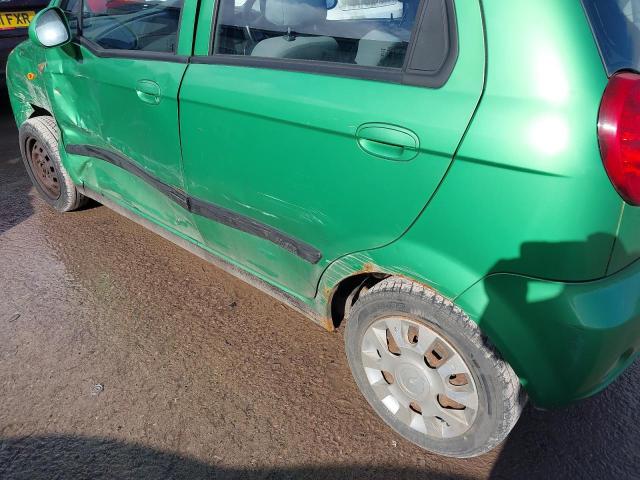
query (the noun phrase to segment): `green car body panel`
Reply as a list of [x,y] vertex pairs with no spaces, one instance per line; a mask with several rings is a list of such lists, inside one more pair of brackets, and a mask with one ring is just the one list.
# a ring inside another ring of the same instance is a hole
[[[484,49],[481,16],[478,4],[471,1],[458,7],[460,53],[452,76],[441,89],[432,89],[335,76],[224,65],[193,64],[189,66],[181,90],[181,125],[186,189],[189,194],[256,219],[317,248],[323,255],[317,263],[311,263],[266,241],[201,217],[196,220],[211,249],[229,256],[279,285],[307,298],[314,297],[320,276],[330,263],[350,253],[385,246],[401,236],[417,217],[446,172],[481,95],[484,75]],[[411,161],[391,161],[374,157],[360,149],[355,139],[358,128],[372,124],[407,130],[419,138],[418,152]],[[210,32],[206,30],[197,34],[210,39]]]
[[[357,275],[375,273],[401,275],[432,288],[464,309],[511,364],[534,402],[543,407],[559,406],[604,389],[635,357],[640,346],[640,209],[625,204],[611,184],[602,165],[596,132],[599,105],[608,79],[581,2],[475,0],[455,1],[458,53],[452,73],[442,87],[434,88],[306,72],[197,62],[193,59],[209,56],[214,0],[187,1],[182,14],[176,55],[191,62],[97,56],[79,42],[45,50],[25,41],[9,56],[7,81],[17,125],[43,110],[53,113],[67,148],[60,153],[73,181],[248,275],[276,289],[322,325],[331,328],[331,300],[342,282]],[[366,153],[358,142],[363,127],[417,140],[413,157],[394,160]],[[219,208],[213,216],[195,214],[141,175],[71,147],[88,145],[123,156],[173,192]],[[258,224],[283,234],[275,241],[250,231]],[[231,212],[246,220],[241,226],[220,218]],[[34,81],[26,80],[26,72],[38,72]],[[291,247],[289,239],[296,239],[303,246]]]

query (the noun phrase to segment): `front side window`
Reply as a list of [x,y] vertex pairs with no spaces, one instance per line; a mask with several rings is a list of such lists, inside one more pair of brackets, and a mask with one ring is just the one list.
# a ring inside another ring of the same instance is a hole
[[78,34],[79,22],[79,18],[81,10],[82,0],[67,0],[61,5],[61,9],[65,12],[69,26],[72,38]]
[[402,68],[406,57],[411,33],[416,22],[419,0],[220,0],[213,50],[215,54],[248,56],[262,58],[323,61],[372,67]]
[[105,49],[127,50],[153,52],[175,53],[177,44],[180,15],[184,0],[84,0],[82,11],[82,36]]

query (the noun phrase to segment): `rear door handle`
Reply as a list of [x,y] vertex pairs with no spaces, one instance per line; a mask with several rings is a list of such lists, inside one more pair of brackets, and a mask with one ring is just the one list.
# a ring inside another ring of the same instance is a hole
[[139,99],[146,103],[156,105],[160,103],[161,96],[161,92],[160,87],[157,83],[151,80],[138,80],[136,84],[136,93]]
[[358,144],[362,150],[372,155],[390,160],[401,161],[408,161],[414,158],[418,154],[419,148],[419,140],[415,133],[405,128],[394,125],[379,123],[367,123],[360,126],[356,132],[356,137]]

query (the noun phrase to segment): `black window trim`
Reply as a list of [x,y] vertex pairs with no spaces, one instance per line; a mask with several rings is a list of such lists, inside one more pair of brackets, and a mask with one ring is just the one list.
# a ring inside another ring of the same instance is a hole
[[122,58],[133,59],[150,60],[165,61],[177,63],[188,63],[190,57],[182,55],[179,55],[175,53],[127,50],[111,49],[105,49],[81,35],[76,37],[75,41],[86,48],[97,57],[104,58]]
[[[178,55],[177,52],[159,52],[135,50],[117,49],[105,49],[82,35],[83,19],[83,8],[85,0],[80,0],[80,14],[78,20],[78,34],[71,40],[86,48],[97,57],[102,58],[119,58],[149,60],[164,61],[178,63],[188,63],[190,56]],[[181,9],[178,24],[178,29],[176,33],[176,37],[179,42],[184,10],[184,1]],[[59,5],[60,9],[64,10],[70,0],[62,0]],[[178,45],[176,43],[176,51]]]
[[[458,57],[458,34],[454,0],[421,0],[416,17],[416,24],[413,29],[403,67],[401,69],[386,67],[374,67],[335,62],[291,59],[279,59],[241,55],[219,54],[213,52],[214,39],[218,28],[217,23],[221,0],[215,0],[216,4],[214,9],[211,32],[209,42],[209,56],[192,56],[189,63],[252,67],[331,75],[434,88],[441,88],[450,77]],[[409,68],[409,64],[415,55],[422,53],[416,49],[416,37],[420,28],[426,17],[427,6],[432,2],[438,2],[443,5],[446,18],[443,18],[446,52],[438,52],[444,55],[445,59],[437,70],[429,72]]]

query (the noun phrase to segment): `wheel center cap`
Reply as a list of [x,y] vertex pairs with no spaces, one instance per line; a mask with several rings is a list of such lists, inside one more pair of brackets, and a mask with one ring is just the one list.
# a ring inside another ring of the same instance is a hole
[[424,373],[417,367],[410,364],[401,364],[396,372],[396,378],[400,387],[411,397],[416,398],[424,396],[428,391],[429,387],[429,383]]

